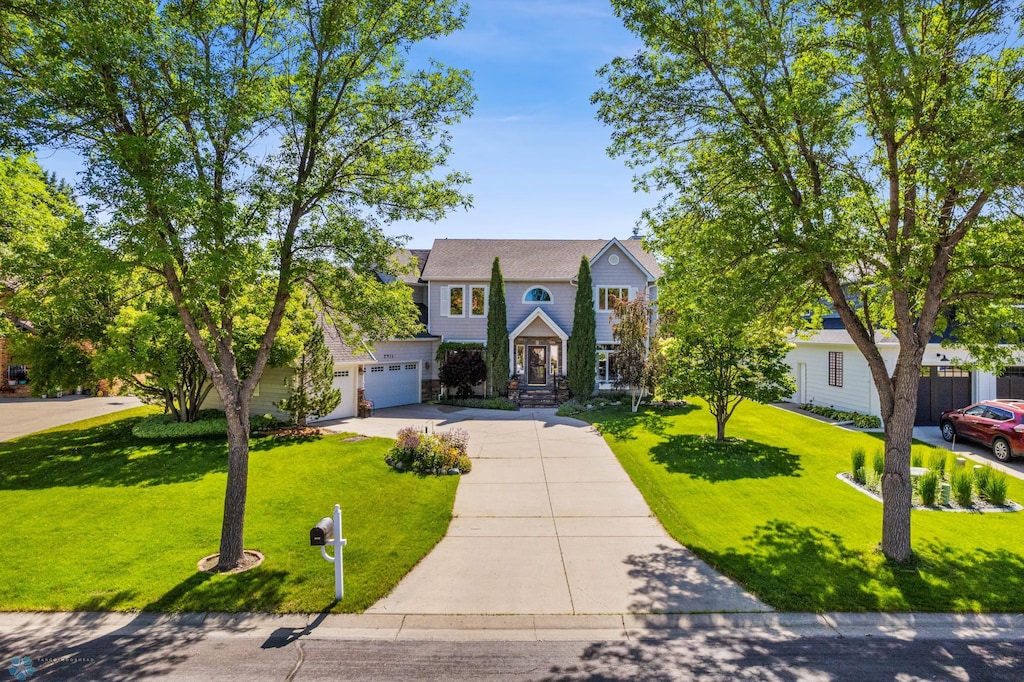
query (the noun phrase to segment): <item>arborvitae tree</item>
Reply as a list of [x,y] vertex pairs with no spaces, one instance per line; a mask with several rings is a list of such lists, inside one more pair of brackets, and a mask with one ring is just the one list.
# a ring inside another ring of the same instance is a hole
[[498,256],[493,261],[488,300],[487,340],[486,353],[489,391],[491,395],[504,395],[507,390],[509,375],[509,361],[507,315],[503,278]]
[[568,380],[571,393],[577,400],[585,401],[593,394],[595,382],[596,364],[596,329],[592,279],[589,259],[583,255],[577,277],[577,288],[574,311],[573,333],[570,340],[568,368]]
[[276,403],[277,407],[290,414],[293,422],[300,426],[306,426],[308,417],[320,417],[330,413],[338,406],[341,400],[341,391],[333,388],[334,361],[332,355],[325,345],[323,329],[317,324],[304,346],[303,353],[297,364],[295,374],[287,380],[290,389],[288,397]]

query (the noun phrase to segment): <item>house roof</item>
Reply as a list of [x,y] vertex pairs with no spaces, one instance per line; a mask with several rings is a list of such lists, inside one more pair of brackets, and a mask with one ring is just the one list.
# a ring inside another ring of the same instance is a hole
[[645,251],[640,239],[613,240],[597,239],[593,240],[439,239],[434,242],[422,274],[424,280],[436,279],[489,280],[494,256],[500,257],[502,273],[504,280],[561,280],[570,281],[577,275],[581,257],[585,256],[591,260],[615,241],[655,280],[663,274],[653,256]]
[[324,339],[325,345],[332,355],[335,363],[377,362],[375,358],[366,346],[354,348],[342,339],[333,323],[320,314],[318,320],[324,332]]
[[[401,274],[400,277],[403,282],[410,285],[415,285],[420,282],[420,278],[427,261],[430,254],[430,249],[400,249],[395,253],[395,257],[399,264],[404,265],[408,265],[415,258],[417,261],[417,268],[410,272]],[[384,273],[378,270],[376,272],[379,279],[386,284],[394,281],[399,278],[393,275]]]

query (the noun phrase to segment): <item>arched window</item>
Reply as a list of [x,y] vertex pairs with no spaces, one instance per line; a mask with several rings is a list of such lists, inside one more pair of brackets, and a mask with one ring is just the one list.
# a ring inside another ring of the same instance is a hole
[[543,287],[535,287],[526,291],[523,297],[523,303],[549,303],[553,300],[549,291]]

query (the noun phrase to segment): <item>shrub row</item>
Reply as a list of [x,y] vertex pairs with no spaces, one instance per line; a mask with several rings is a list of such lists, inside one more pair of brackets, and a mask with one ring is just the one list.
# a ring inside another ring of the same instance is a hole
[[[155,415],[141,420],[132,427],[132,434],[136,437],[144,439],[167,440],[185,440],[211,438],[226,438],[227,430],[227,422],[223,411],[215,410],[201,410],[197,415],[197,420],[190,422],[178,422],[172,414]],[[283,424],[269,415],[270,414],[250,416],[250,433]]]
[[389,465],[399,470],[408,470],[423,474],[432,474],[436,475],[462,473],[468,473],[472,467],[468,454],[468,433],[461,428],[432,434],[419,431],[416,427],[406,427],[398,431],[396,444],[387,453],[386,460]]
[[844,422],[852,422],[858,428],[880,428],[882,424],[880,418],[874,415],[868,415],[852,411],[844,411],[829,407],[810,404],[801,404],[801,408],[805,411],[837,421]]
[[492,398],[452,398],[439,401],[440,404],[471,408],[516,411],[517,405],[505,397],[494,397]]

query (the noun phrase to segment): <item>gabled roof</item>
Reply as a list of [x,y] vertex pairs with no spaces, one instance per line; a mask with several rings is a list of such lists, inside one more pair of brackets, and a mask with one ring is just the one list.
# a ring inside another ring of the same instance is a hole
[[334,324],[322,314],[318,314],[318,321],[323,329],[325,345],[332,355],[335,363],[366,362],[376,362],[376,359],[365,345],[355,348],[344,341],[339,334]]
[[639,239],[615,240],[596,239],[592,240],[439,239],[434,242],[422,275],[422,279],[452,279],[486,281],[490,279],[492,263],[495,256],[499,257],[503,276],[506,281],[570,281],[577,275],[581,256],[592,260],[612,245],[617,245],[653,280],[661,276],[662,272],[653,256],[645,251]]
[[553,319],[538,306],[534,311],[529,314],[509,335],[509,339],[514,339],[523,333],[532,323],[538,319],[542,320],[562,341],[566,341],[569,337]]

